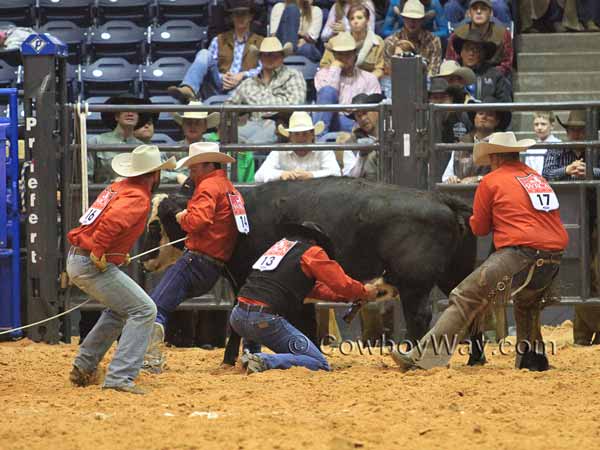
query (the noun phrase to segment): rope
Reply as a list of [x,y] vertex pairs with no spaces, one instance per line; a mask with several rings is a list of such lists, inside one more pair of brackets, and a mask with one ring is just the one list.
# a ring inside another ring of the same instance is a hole
[[80,140],[81,148],[80,146],[81,156],[81,187],[82,191],[81,196],[82,215],[88,210],[89,204],[88,194],[89,190],[88,185],[88,163],[87,159],[88,155],[87,148],[87,124],[86,120],[88,111],[88,103],[84,102],[84,111],[81,111],[81,103],[77,102],[77,113],[80,123]]
[[26,213],[26,191],[25,184],[26,174],[27,170],[31,167],[32,163],[31,161],[25,161],[22,166],[20,173],[20,177],[18,182],[19,186],[20,198],[20,209],[22,213]]

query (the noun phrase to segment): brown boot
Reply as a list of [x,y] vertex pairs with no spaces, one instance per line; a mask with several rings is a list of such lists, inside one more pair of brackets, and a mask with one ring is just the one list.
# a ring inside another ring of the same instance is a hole
[[585,23],[585,27],[588,32],[598,32],[600,31],[600,27],[592,20],[590,20]]
[[171,86],[167,88],[168,93],[173,97],[182,103],[187,105],[191,101],[196,100],[196,95],[191,87],[185,85],[182,86]]
[[94,384],[98,383],[98,374],[97,370],[90,372],[85,371],[81,369],[74,365],[69,375],[69,379],[74,386],[85,387]]

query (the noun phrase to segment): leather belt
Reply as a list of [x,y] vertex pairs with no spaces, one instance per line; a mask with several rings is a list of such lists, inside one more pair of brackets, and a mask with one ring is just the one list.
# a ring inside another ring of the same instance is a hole
[[86,250],[76,246],[71,246],[70,251],[69,249],[69,254],[74,255],[78,255],[88,257],[90,256],[90,251]]
[[196,256],[198,256],[214,264],[220,268],[224,268],[226,264],[222,261],[210,256],[200,252],[194,251],[187,249],[188,252]]
[[250,312],[262,312],[266,313],[273,314],[273,309],[269,306],[255,305],[243,302],[239,300],[237,306],[243,310]]
[[519,248],[529,257],[536,259],[536,265],[540,267],[545,264],[560,264],[564,251],[549,251],[541,250],[529,247],[521,246],[517,248]]

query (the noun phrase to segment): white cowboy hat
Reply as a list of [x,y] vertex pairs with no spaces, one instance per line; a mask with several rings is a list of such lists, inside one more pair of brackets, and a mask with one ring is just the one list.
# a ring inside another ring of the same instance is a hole
[[161,154],[157,146],[153,145],[140,145],[134,149],[131,153],[122,153],[114,157],[111,164],[112,168],[119,176],[126,177],[133,177],[149,173],[163,169],[174,169],[176,166],[176,160],[174,156],[163,162],[161,158]]
[[408,0],[404,5],[400,16],[413,19],[423,19],[425,16],[425,9],[423,5],[420,0]]
[[461,66],[457,61],[451,60],[446,60],[442,62],[440,68],[439,73],[432,78],[452,76],[458,76],[464,79],[466,84],[469,85],[476,83],[476,77],[474,73],[470,68]]
[[[180,126],[182,125],[184,119],[207,119],[207,128],[209,129],[218,127],[220,122],[220,114],[216,112],[210,113],[210,114],[205,111],[186,111],[182,114],[178,113],[173,114],[174,121]],[[201,106],[203,102],[197,101],[192,101],[187,105],[192,106]]]
[[330,50],[336,52],[341,52],[354,51],[358,48],[355,40],[351,33],[347,32],[342,32],[333,37],[327,42],[326,47]]
[[183,167],[188,167],[195,164],[207,162],[222,163],[231,163],[235,162],[235,159],[224,153],[220,152],[219,145],[214,142],[197,142],[189,145],[189,155],[178,161],[176,169],[179,169]]
[[283,47],[280,41],[277,37],[272,36],[263,39],[259,48],[253,45],[249,46],[249,51],[254,57],[260,53],[269,53],[282,52],[285,58],[293,53],[293,47],[291,43],[287,42]]
[[491,164],[489,156],[490,154],[501,153],[506,153],[521,152],[536,144],[535,139],[525,139],[517,141],[514,132],[497,132],[492,134],[484,141],[475,144],[473,154],[473,159],[476,165],[483,166]]
[[306,131],[313,130],[315,135],[322,133],[325,127],[324,122],[320,121],[314,124],[310,115],[306,112],[295,112],[290,116],[289,123],[289,128],[286,129],[282,124],[279,124],[278,129],[279,133],[285,137],[289,137],[289,133],[294,132],[302,132]]

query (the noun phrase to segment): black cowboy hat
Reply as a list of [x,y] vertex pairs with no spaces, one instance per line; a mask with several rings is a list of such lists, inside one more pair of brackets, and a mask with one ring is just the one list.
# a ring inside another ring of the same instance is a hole
[[[512,113],[509,111],[494,111],[499,119],[498,125],[495,131],[503,132],[507,130],[510,125],[512,118]],[[498,103],[497,99],[490,97],[488,97],[483,99],[482,103]],[[472,124],[474,125],[474,119],[477,111],[469,111],[468,116]]]
[[296,223],[285,223],[280,226],[280,230],[284,235],[304,237],[313,240],[326,252],[330,259],[335,259],[335,253],[334,246],[331,240],[323,230],[319,224],[309,221],[305,221],[300,224]]
[[253,2],[246,0],[225,0],[225,11],[231,14],[238,13],[242,13],[246,12],[251,13],[253,12]]
[[[374,93],[370,95],[363,93],[357,95],[352,98],[352,104],[378,104],[382,102],[386,98],[384,94],[378,93]],[[346,115],[349,119],[355,120],[354,113],[357,111],[349,111]]]
[[487,41],[483,39],[481,32],[475,29],[470,29],[465,37],[463,38],[457,35],[456,36],[453,42],[453,46],[455,51],[459,56],[461,52],[464,44],[466,41],[478,43],[482,46],[483,53],[481,62],[486,61],[493,57],[497,49],[496,44],[490,41]]
[[[122,94],[122,95],[110,97],[104,104],[109,105],[146,105],[152,103],[147,99],[142,99],[129,94]],[[115,129],[117,125],[115,118],[115,112],[101,112],[101,119],[105,126],[111,130]],[[143,126],[151,120],[156,121],[159,115],[155,113],[139,113],[139,117],[135,129],[141,128]]]
[[434,94],[440,94],[444,93],[451,97],[453,103],[463,103],[465,96],[465,92],[463,88],[458,86],[451,86],[444,78],[434,77],[431,80],[429,89],[428,91],[429,95]]
[[470,0],[469,4],[469,8],[470,8],[476,4],[478,3],[482,3],[489,7],[490,9],[494,9],[493,8],[491,0]]

